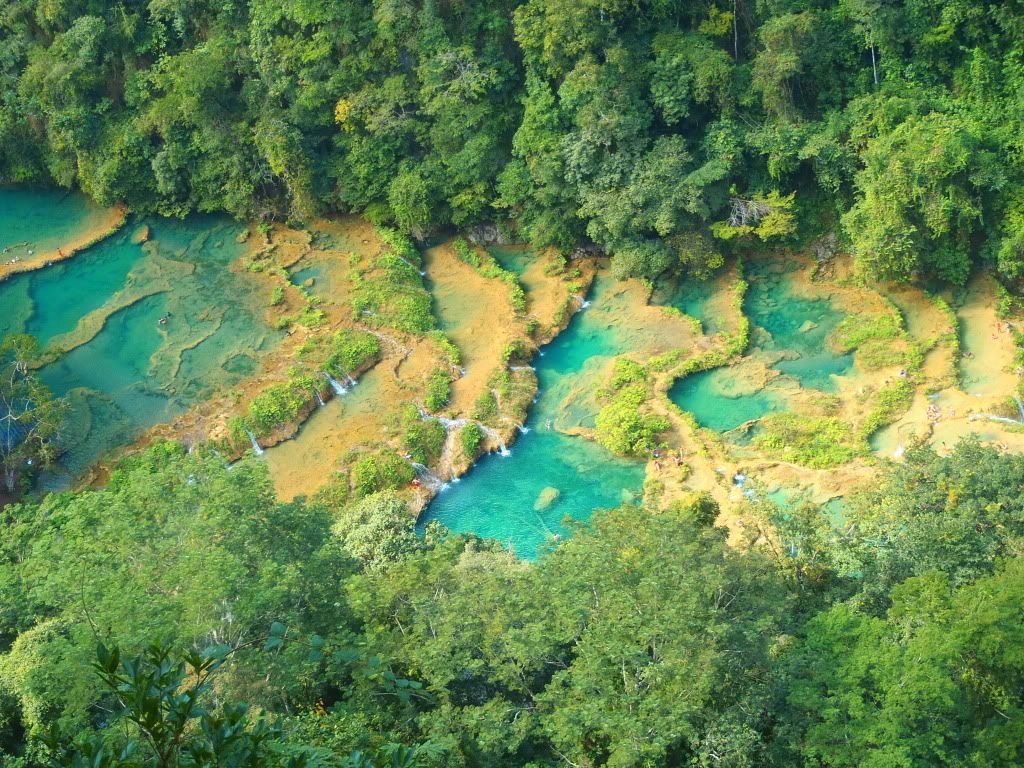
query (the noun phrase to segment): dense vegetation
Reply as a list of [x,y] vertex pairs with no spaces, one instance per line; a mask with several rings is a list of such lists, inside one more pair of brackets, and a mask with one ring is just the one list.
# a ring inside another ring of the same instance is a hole
[[[310,499],[278,502],[262,465],[161,444],[123,460],[104,487],[0,506],[0,764],[7,768],[491,766],[884,767],[1024,765],[1024,459],[967,442],[946,460],[923,448],[886,470],[877,490],[853,499],[840,526],[816,506],[751,503],[730,547],[710,499],[694,495],[661,512],[630,506],[602,512],[531,564],[474,537],[415,532],[402,489],[417,471],[393,448],[353,454],[349,476]],[[767,244],[849,250],[866,276],[963,282],[976,263],[991,265],[1011,290],[1024,278],[1023,8],[1017,0],[487,0],[7,0],[0,5],[0,182],[76,185],[99,202],[170,215],[222,209],[244,219],[306,221],[319,214],[355,210],[379,225],[388,247],[360,277],[351,302],[363,321],[418,334],[437,330],[410,236],[498,221],[534,244],[611,252],[618,274],[654,278],[671,269],[706,276],[731,254]],[[25,366],[26,339],[0,346],[0,470],[8,493],[22,469],[48,461],[48,434],[62,414]],[[757,445],[824,468],[845,461],[912,393],[898,381],[857,433],[833,419],[795,413],[766,420]],[[644,407],[650,372],[623,359],[612,372],[595,426],[598,439],[616,453],[648,455],[669,423]],[[299,370],[252,400],[234,428],[261,436],[299,418],[322,377]],[[839,327],[832,342],[869,368],[900,362],[887,345],[902,333],[885,319]],[[376,335],[349,331],[332,338],[325,367],[341,378],[381,357]],[[443,450],[443,428],[405,414],[401,450],[426,464]],[[520,394],[509,372],[498,372],[472,414],[487,425]],[[517,313],[527,306],[514,277],[460,239],[456,255],[486,276],[509,280]],[[690,362],[684,374],[716,365],[747,346],[747,325]],[[442,410],[452,397],[449,370],[428,373],[426,408]],[[472,422],[457,435],[461,459],[475,460],[486,434]]]
[[782,514],[770,504],[747,509],[749,546],[727,546],[712,501],[696,496],[659,515],[634,506],[598,513],[592,523],[530,565],[474,538],[415,535],[403,500],[388,491],[335,503],[330,492],[308,502],[278,503],[259,461],[242,462],[229,471],[220,460],[164,445],[127,460],[105,488],[6,507],[0,556],[0,760],[5,766],[126,765],[715,766],[986,766],[1019,764],[1024,757],[1023,643],[1024,460],[966,442],[947,460],[920,449],[847,512],[854,523],[833,529],[822,510],[804,504]]
[[1013,0],[980,3],[967,0],[691,0],[509,0],[436,2],[335,0],[164,0],[112,3],[101,0],[8,0],[0,10],[0,180],[75,183],[96,199],[169,214],[223,209],[240,216],[287,216],[300,221],[322,211],[353,210],[411,233],[504,219],[517,223],[525,240],[568,249],[589,239],[615,255],[620,273],[653,276],[673,266],[701,274],[721,263],[723,251],[760,241],[832,243],[834,232],[867,272],[901,278],[922,274],[961,282],[975,261],[991,262],[1010,282],[1024,275],[1024,199],[1021,195],[1021,7]]

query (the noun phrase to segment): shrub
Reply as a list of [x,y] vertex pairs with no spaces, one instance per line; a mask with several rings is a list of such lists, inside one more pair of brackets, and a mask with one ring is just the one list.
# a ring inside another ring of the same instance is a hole
[[641,384],[631,384],[618,391],[610,403],[604,406],[598,414],[596,421],[596,435],[598,442],[616,454],[638,456],[648,454],[655,448],[657,436],[669,428],[670,423],[666,418],[643,412],[642,408],[647,396],[646,388]]
[[832,333],[830,340],[831,345],[837,352],[844,354],[856,349],[869,341],[896,340],[903,335],[902,321],[897,312],[894,310],[889,312],[870,315],[851,315],[844,318]]
[[241,420],[241,426],[249,429],[258,437],[263,436],[280,426],[298,420],[303,409],[309,405],[313,398],[314,389],[320,384],[314,378],[304,375],[295,375],[287,382],[272,385],[251,400],[246,414]]
[[498,405],[493,393],[488,390],[480,395],[474,405],[472,416],[473,418],[485,423],[491,422],[498,417]]
[[351,472],[353,490],[358,496],[362,497],[385,490],[401,488],[411,483],[415,476],[414,468],[394,450],[382,449],[364,456],[355,463]]
[[425,402],[426,409],[431,412],[436,412],[448,404],[451,397],[452,378],[448,371],[438,367],[429,376],[426,383]]
[[430,332],[429,336],[438,346],[449,364],[453,366],[459,366],[461,363],[461,352],[455,344],[448,338],[444,332],[438,329]]
[[404,449],[411,455],[414,461],[424,464],[429,464],[439,458],[443,450],[447,435],[446,429],[439,421],[432,419],[417,419],[407,427],[402,441]]
[[611,375],[610,384],[613,389],[619,389],[628,384],[643,383],[647,378],[647,373],[644,367],[638,363],[627,358],[617,358],[614,363]]
[[873,395],[873,407],[860,427],[859,434],[862,440],[866,441],[874,432],[899,418],[911,405],[914,395],[914,387],[908,379],[899,379],[888,386],[884,387]]
[[474,461],[479,454],[480,448],[484,438],[484,433],[479,424],[475,422],[471,422],[462,427],[459,433],[459,442],[464,455],[469,461]]
[[270,303],[271,306],[277,306],[283,303],[284,299],[284,290],[283,286],[278,285],[273,288]]
[[503,351],[503,361],[507,364],[514,362],[522,362],[528,359],[530,350],[528,345],[523,339],[515,339],[506,345]]
[[353,330],[343,330],[336,334],[331,341],[331,353],[327,361],[327,367],[337,374],[349,374],[364,368],[370,363],[379,360],[381,353],[381,344],[379,339],[372,334],[365,331]]
[[822,469],[837,466],[853,459],[857,452],[850,444],[850,427],[836,417],[815,417],[786,412],[765,416],[760,423],[763,432],[754,438],[753,445],[771,456],[816,469]]

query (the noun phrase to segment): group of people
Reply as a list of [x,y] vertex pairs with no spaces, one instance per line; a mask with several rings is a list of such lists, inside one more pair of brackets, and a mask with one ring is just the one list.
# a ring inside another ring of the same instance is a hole
[[[683,452],[680,448],[677,452],[668,452],[666,457],[673,461],[677,467],[681,466],[683,459]],[[653,458],[656,469],[660,471],[662,468],[662,449],[655,449],[653,452]]]

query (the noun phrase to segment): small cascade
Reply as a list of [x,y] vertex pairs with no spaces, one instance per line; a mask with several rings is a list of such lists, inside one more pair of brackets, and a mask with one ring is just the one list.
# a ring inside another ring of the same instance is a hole
[[345,377],[348,384],[349,388],[354,387],[358,382],[346,372]]
[[335,379],[327,372],[323,372],[323,376],[329,383],[336,395],[341,396],[346,394],[348,389]]
[[324,407],[325,403],[320,393],[319,389],[314,387],[314,393],[319,407]]
[[523,435],[528,434],[531,430],[527,427],[521,424],[516,425],[518,431]]
[[437,492],[441,492],[448,488],[448,483],[446,483],[425,465],[418,462],[409,462],[418,476],[427,487]]
[[978,413],[970,416],[968,420],[970,421],[974,421],[978,419],[985,419],[997,422],[1020,426],[1022,425],[1022,421],[1015,419],[984,413]]
[[591,301],[587,300],[584,299],[580,305],[580,309],[581,311],[586,309],[590,307],[591,305]]
[[499,448],[499,452],[502,457],[507,457],[511,455],[511,451],[507,447],[500,435],[496,430],[481,424],[481,429],[486,435],[497,443]]
[[510,366],[509,370],[515,372],[525,370],[529,370],[533,371],[536,369],[532,366],[526,365],[519,365],[515,366]]
[[1013,397],[1017,405],[1021,423],[1024,423],[1024,402],[1022,402],[1021,398],[1015,394]]
[[247,428],[245,428],[245,432],[249,438],[252,446],[253,451],[256,456],[261,456],[264,454],[264,450],[259,444],[254,434]]
[[415,270],[419,273],[421,277],[425,277],[428,273],[426,271],[421,269],[405,258],[397,254],[392,253],[393,256],[404,263],[411,268]]
[[452,419],[440,416],[436,417],[427,414],[422,417],[425,419],[435,419],[449,432],[459,429],[469,423],[469,419]]

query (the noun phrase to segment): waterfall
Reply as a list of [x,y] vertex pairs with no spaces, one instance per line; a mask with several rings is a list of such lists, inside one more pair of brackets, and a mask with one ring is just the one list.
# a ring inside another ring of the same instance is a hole
[[1024,403],[1019,396],[1015,395],[1013,397],[1017,405],[1020,418],[1021,422],[1024,423]]
[[318,388],[314,387],[314,393],[319,406],[322,407],[326,404],[325,403],[322,397]]
[[451,431],[455,429],[459,429],[469,423],[469,419],[452,419],[444,417],[437,417],[437,421],[445,427],[446,431]]
[[486,435],[497,443],[499,448],[499,452],[502,457],[507,457],[511,455],[510,451],[507,447],[497,431],[489,427],[480,424],[481,429]]
[[1023,422],[1015,419],[983,413],[981,413],[972,415],[969,419],[969,421],[973,421],[982,418],[997,422],[1020,426]]
[[510,370],[514,372],[525,370],[535,370],[534,366],[524,365],[519,365],[515,366],[510,366]]
[[355,386],[358,382],[347,373],[346,372],[345,378],[350,388]]
[[249,438],[255,455],[260,456],[264,454],[264,450],[259,444],[254,434],[247,428],[243,429]]
[[520,433],[520,434],[524,435],[530,432],[530,428],[527,427],[521,424],[515,425]]
[[348,390],[339,382],[335,379],[327,372],[323,372],[323,376],[329,383],[336,395],[342,396],[346,394]]
[[449,486],[435,474],[424,464],[417,462],[410,462],[417,476],[423,479],[428,486],[437,492],[445,491]]

